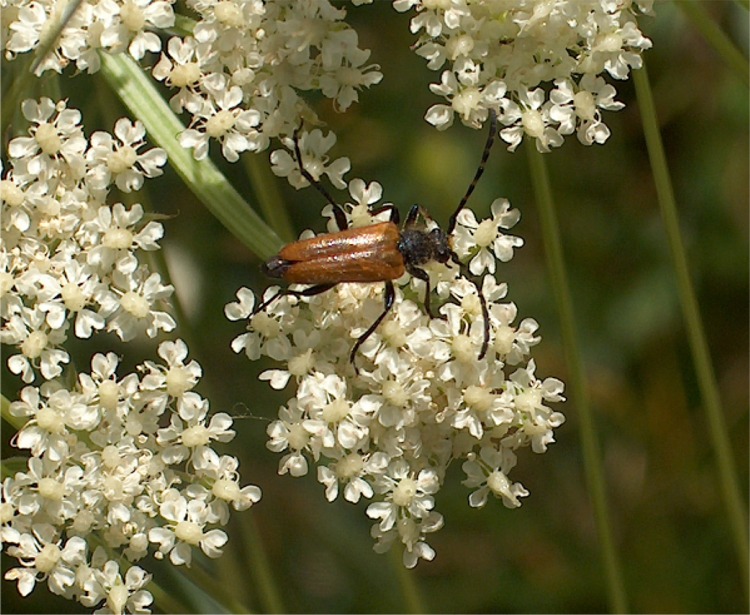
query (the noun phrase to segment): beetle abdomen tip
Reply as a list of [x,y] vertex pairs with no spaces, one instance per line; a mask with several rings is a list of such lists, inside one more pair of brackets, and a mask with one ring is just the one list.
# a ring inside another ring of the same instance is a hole
[[277,256],[275,256],[261,264],[261,269],[264,274],[272,278],[283,278],[285,273],[291,265],[290,261],[288,261]]

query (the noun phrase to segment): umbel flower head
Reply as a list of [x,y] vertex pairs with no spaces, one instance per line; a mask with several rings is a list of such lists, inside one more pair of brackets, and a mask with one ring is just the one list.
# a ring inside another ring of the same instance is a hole
[[415,47],[417,54],[425,58],[430,69],[441,70],[440,82],[429,86],[434,93],[446,99],[446,104],[436,104],[427,111],[426,119],[440,130],[449,127],[457,116],[465,124],[476,127],[486,119],[488,109],[499,109],[500,120],[506,127],[500,134],[512,152],[524,138],[532,138],[540,152],[562,145],[565,136],[575,133],[583,144],[604,143],[611,133],[602,119],[602,111],[621,109],[624,105],[614,99],[617,90],[602,77],[627,80],[631,68],[641,68],[641,52],[651,47],[651,41],[641,33],[636,22],[640,13],[652,13],[653,0],[519,0],[476,2],[465,0],[438,2],[422,0],[394,0],[393,5],[399,11],[417,10],[411,22],[411,32],[420,34]]
[[[652,46],[640,30],[636,19],[652,12],[653,0],[529,0],[477,1],[393,0],[393,6],[398,12],[415,11],[409,27],[418,37],[412,48],[427,61],[428,69],[440,71],[439,81],[430,85],[431,91],[446,100],[427,109],[426,120],[442,131],[456,119],[475,128],[486,120],[489,110],[495,110],[505,128],[499,133],[513,152],[524,138],[532,139],[540,152],[562,145],[566,136],[575,134],[583,144],[604,143],[611,135],[602,113],[622,109],[611,80],[624,80],[641,65],[641,53]],[[358,100],[359,92],[381,82],[378,64],[369,63],[370,51],[359,48],[357,32],[345,23],[347,4],[334,5],[328,0],[255,2],[204,2],[195,0],[187,3],[201,16],[192,37],[172,38],[152,74],[178,91],[170,101],[175,111],[187,111],[193,119],[180,140],[200,158],[206,156],[210,138],[221,142],[223,156],[234,162],[242,150],[259,151],[268,147],[271,138],[290,135],[297,126],[304,93],[316,91],[332,101],[335,109],[343,111]],[[374,0],[352,0],[352,5],[370,4]],[[314,123],[314,114],[308,109],[308,120]]]
[[[507,287],[493,277],[497,261],[506,262],[523,241],[506,233],[519,218],[504,198],[493,202],[489,219],[478,222],[470,211],[464,210],[459,217],[453,247],[472,274],[479,277],[489,313],[489,347],[483,359],[478,359],[484,339],[484,322],[476,284],[461,276],[458,267],[435,264],[429,267],[433,304],[441,317],[429,318],[421,304],[425,283],[406,274],[396,282],[394,307],[373,334],[363,343],[352,364],[349,359],[353,344],[383,311],[383,283],[341,284],[313,297],[284,296],[255,314],[257,298],[244,287],[225,311],[229,320],[248,320],[248,330],[233,341],[232,348],[254,360],[265,354],[284,366],[260,374],[274,389],[295,391],[268,429],[268,448],[281,454],[279,473],[303,476],[313,468],[330,502],[342,494],[346,501],[372,500],[366,512],[375,522],[371,531],[378,552],[399,544],[407,568],[435,557],[426,537],[443,526],[443,516],[435,510],[435,499],[453,462],[463,463],[471,506],[483,506],[491,493],[509,507],[517,507],[527,491],[509,478],[519,448],[528,447],[543,453],[564,417],[548,405],[563,400],[563,384],[555,378],[540,379],[528,351],[540,341],[534,319],[518,319],[515,304],[505,300]],[[350,227],[375,223],[369,211],[381,199],[382,187],[355,179],[349,183],[351,202],[342,205]],[[330,217],[329,230],[334,230],[331,207],[323,211]],[[278,290],[269,287],[263,299],[271,298]]]
[[[200,160],[208,155],[210,139],[218,141],[225,159],[236,162],[242,152],[266,150],[272,138],[293,134],[306,95],[315,92],[330,100],[337,110],[344,111],[357,101],[360,93],[383,80],[378,65],[370,61],[371,51],[360,47],[357,32],[345,22],[348,5],[327,0],[187,0],[186,6],[197,19],[191,35],[170,38],[164,47],[158,33],[174,26],[173,0],[93,0],[73,5],[45,0],[13,0],[3,12],[4,50],[7,59],[36,50],[47,41],[49,33],[65,23],[53,48],[36,67],[37,75],[47,70],[60,72],[73,63],[78,70],[93,73],[100,69],[100,52],[127,53],[140,62],[149,52],[162,54],[152,69],[152,76],[176,91],[170,101],[175,112],[189,114],[189,126],[179,139]],[[566,136],[574,134],[583,144],[604,143],[610,134],[602,112],[622,109],[610,80],[624,80],[641,65],[641,53],[652,45],[639,29],[637,19],[652,12],[653,0],[392,0],[398,12],[415,11],[409,27],[418,37],[412,48],[427,61],[428,69],[440,71],[439,81],[430,85],[432,92],[446,99],[427,110],[426,119],[442,131],[456,119],[475,128],[485,121],[489,109],[495,109],[505,127],[500,134],[513,151],[524,138],[533,139],[538,150],[545,152],[562,144]],[[351,6],[371,4],[374,0],[352,0]],[[309,122],[315,123],[314,113],[307,109]]]
[[197,548],[209,557],[218,557],[228,537],[220,528],[228,522],[230,507],[242,511],[261,498],[256,486],[240,486],[237,458],[219,454],[214,447],[233,438],[232,419],[223,413],[209,415],[209,403],[194,390],[203,372],[196,361],[188,360],[188,347],[180,340],[160,343],[157,360],[144,361],[132,374],[118,374],[119,358],[113,353],[94,354],[89,371],[63,374],[63,368],[70,360],[65,344],[69,334],[86,339],[106,328],[126,343],[140,333],[152,337],[177,325],[167,311],[172,290],[142,261],[142,252],[158,250],[163,226],[147,219],[141,206],[106,203],[113,184],[126,193],[140,188],[145,178],[159,175],[167,157],[160,148],[146,149],[142,124],[118,119],[113,135],[97,131],[87,140],[80,125],[81,113],[45,98],[23,102],[22,112],[30,124],[28,135],[15,138],[9,144],[9,167],[0,185],[2,236],[0,242],[1,342],[9,346],[8,369],[28,384],[2,417],[19,427],[10,442],[28,456],[24,461],[3,460],[13,474],[3,479],[0,503],[0,533],[5,554],[19,561],[5,572],[24,597],[44,582],[51,592],[110,613],[146,613],[153,599],[146,587],[152,575],[134,563],[149,555],[188,566]]
[[16,137],[9,143],[9,166],[0,184],[2,240],[0,247],[0,286],[2,290],[0,341],[16,349],[8,358],[8,369],[30,384],[39,372],[46,379],[58,377],[70,359],[63,345],[70,332],[79,338],[89,338],[95,331],[113,331],[125,342],[142,332],[154,338],[159,331],[171,332],[177,324],[164,308],[173,290],[143,260],[142,253],[157,250],[163,234],[162,225],[146,217],[142,206],[106,202],[113,185],[128,193],[141,187],[145,179],[161,175],[167,154],[159,148],[146,149],[144,125],[122,118],[116,122],[114,134],[94,132],[88,140],[83,134],[80,112],[44,97],[40,101],[26,100],[22,105],[22,113],[30,125],[27,136]]
[[235,162],[243,151],[261,151],[267,148],[271,138],[291,134],[297,126],[304,93],[316,91],[331,100],[337,110],[344,111],[358,100],[358,92],[378,83],[382,78],[377,65],[369,63],[370,51],[359,48],[357,32],[344,22],[346,10],[326,0],[301,1],[295,0],[250,0],[245,2],[188,0],[187,4],[199,17],[192,36],[170,38],[166,51],[153,69],[153,77],[178,90],[169,102],[176,112],[186,111],[191,117],[189,128],[179,137],[183,146],[194,150],[195,157],[201,159],[207,155],[209,139],[221,142],[224,158]]
[[61,380],[49,380],[39,387],[27,386],[10,406],[10,414],[23,422],[12,443],[29,454],[25,469],[3,480],[0,508],[2,542],[8,556],[17,559],[19,566],[10,568],[4,578],[17,581],[19,592],[26,597],[38,583],[45,582],[52,592],[92,607],[105,601],[109,613],[145,612],[153,597],[144,588],[152,576],[133,563],[151,554],[177,565],[190,564],[195,548],[209,557],[219,557],[228,536],[219,528],[228,522],[230,508],[243,511],[261,498],[259,487],[239,485],[238,460],[215,452],[214,445],[233,439],[232,419],[224,413],[209,415],[209,403],[193,390],[202,372],[196,361],[188,361],[187,346],[179,340],[159,345],[159,361],[146,361],[134,372],[118,378],[118,357],[113,353],[93,355],[90,372],[80,373],[74,386],[67,388]]

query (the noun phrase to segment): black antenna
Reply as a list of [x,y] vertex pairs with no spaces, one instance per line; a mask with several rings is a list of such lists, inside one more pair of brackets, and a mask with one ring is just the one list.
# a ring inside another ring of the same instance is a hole
[[447,233],[449,236],[455,228],[457,217],[460,212],[465,206],[469,198],[473,192],[479,180],[484,172],[486,163],[488,159],[495,137],[497,130],[497,115],[494,109],[489,109],[490,127],[489,133],[478,169],[464,196],[461,200],[457,208],[454,212],[449,221]]

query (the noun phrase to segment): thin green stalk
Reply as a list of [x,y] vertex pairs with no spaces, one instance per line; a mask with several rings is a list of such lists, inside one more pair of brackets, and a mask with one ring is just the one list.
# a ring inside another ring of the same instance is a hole
[[403,598],[401,606],[405,613],[427,613],[431,611],[426,610],[423,599],[418,586],[415,580],[414,572],[404,567],[402,556],[402,550],[394,547],[389,551],[390,560],[396,573]]
[[692,1],[675,2],[692,24],[701,34],[723,60],[743,82],[746,86],[750,84],[750,73],[747,59],[726,34],[710,16],[703,3]]
[[288,210],[283,201],[276,179],[269,168],[267,156],[253,155],[243,156],[244,166],[248,173],[261,211],[271,227],[275,230],[284,241],[291,242],[298,238],[291,221]]
[[10,409],[11,401],[4,395],[0,395],[0,417],[17,431],[28,421],[22,417],[17,417],[10,414]]
[[750,555],[748,545],[748,521],[747,512],[741,493],[718,389],[695,293],[690,276],[688,263],[680,232],[675,198],[659,129],[655,106],[645,65],[641,70],[634,71],[633,78],[641,113],[645,137],[656,188],[659,205],[664,223],[675,274],[678,293],[706,418],[710,439],[715,452],[720,486],[725,502],[745,588],[746,595],[750,600]]
[[536,200],[538,205],[545,252],[559,318],[566,362],[569,370],[569,386],[571,393],[569,397],[579,416],[582,451],[586,480],[593,507],[600,543],[606,581],[610,611],[614,613],[628,612],[627,601],[619,556],[614,542],[601,463],[601,455],[586,383],[580,349],[578,345],[572,303],[559,230],[545,159],[534,147],[526,145]]
[[138,120],[142,121],[151,138],[168,153],[170,166],[176,171],[190,189],[225,226],[231,232],[260,258],[266,259],[277,253],[283,243],[274,231],[262,220],[209,159],[195,160],[191,151],[182,147],[176,137],[185,128],[163,99],[151,80],[134,60],[125,54],[101,54],[102,72],[110,85]]
[[263,546],[263,539],[254,515],[250,513],[243,518],[241,523],[242,531],[242,540],[247,550],[251,564],[249,570],[254,582],[253,587],[257,589],[261,605],[260,611],[266,613],[284,613],[289,611],[285,606],[280,589],[275,581],[269,560]]

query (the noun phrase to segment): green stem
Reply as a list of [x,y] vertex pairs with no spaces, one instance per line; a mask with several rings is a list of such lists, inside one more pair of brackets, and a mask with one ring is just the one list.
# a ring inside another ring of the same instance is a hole
[[659,203],[675,272],[677,288],[687,331],[690,348],[705,412],[710,438],[715,452],[720,485],[725,502],[743,579],[746,594],[750,599],[750,555],[748,549],[747,511],[742,498],[717,385],[695,293],[690,276],[688,263],[680,232],[678,217],[673,189],[659,129],[655,106],[645,65],[641,70],[634,71],[633,78],[643,123],[644,132]]
[[288,210],[283,201],[277,182],[268,165],[268,158],[257,155],[243,156],[244,167],[247,171],[262,214],[272,228],[287,242],[291,242],[297,239],[297,234],[291,222]]
[[750,84],[750,73],[747,59],[715,21],[710,16],[703,3],[694,1],[675,2],[692,24],[723,60],[743,82],[746,86]]
[[402,557],[402,550],[395,544],[389,552],[390,559],[398,579],[403,599],[401,604],[405,613],[426,613],[431,612],[426,609],[412,570],[405,568]]
[[283,594],[275,580],[267,554],[264,548],[262,534],[259,530],[255,516],[251,513],[246,513],[241,523],[242,533],[242,541],[246,547],[250,564],[249,568],[254,581],[254,587],[258,590],[261,606],[261,612],[268,613],[284,613],[289,611],[284,605]]
[[27,419],[23,417],[17,417],[10,414],[10,409],[11,401],[4,395],[0,395],[0,417],[17,431],[27,423]]
[[274,231],[259,217],[210,160],[195,160],[191,151],[182,147],[176,137],[185,128],[163,99],[151,80],[134,60],[125,54],[102,54],[102,72],[110,85],[138,120],[142,121],[152,139],[167,152],[169,163],[193,192],[224,225],[231,232],[259,257],[265,259],[277,253],[282,243]]
[[545,160],[543,155],[527,143],[526,148],[539,212],[546,257],[559,318],[566,362],[570,372],[569,379],[570,397],[579,416],[583,462],[588,489],[592,503],[600,541],[608,594],[610,612],[618,613],[628,612],[627,601],[619,558],[614,542],[601,463],[600,449],[594,423],[575,326],[572,303],[557,219]]

